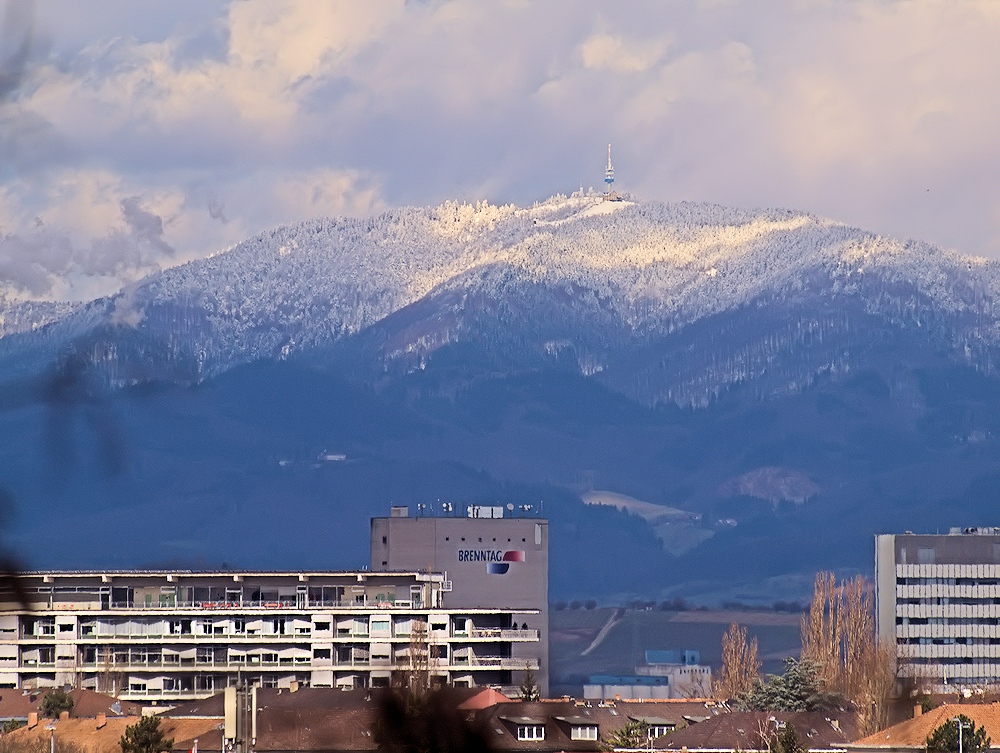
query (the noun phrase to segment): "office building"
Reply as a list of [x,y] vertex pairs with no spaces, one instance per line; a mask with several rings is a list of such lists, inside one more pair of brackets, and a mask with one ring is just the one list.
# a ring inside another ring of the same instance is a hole
[[388,685],[403,672],[424,671],[433,683],[496,687],[508,692],[511,670],[528,666],[537,671],[542,648],[539,628],[520,627],[541,617],[535,608],[493,608],[486,599],[477,607],[452,606],[443,574],[409,569],[392,572],[216,572],[160,571],[31,572],[18,576],[28,604],[20,603],[11,589],[0,596],[0,687],[30,689],[68,685],[113,694],[127,700],[164,701],[208,697],[242,680],[267,688],[311,686],[349,688]]
[[876,607],[878,635],[882,640],[896,644],[900,678],[913,678],[917,686],[928,692],[957,692],[969,694],[981,690],[1000,687],[1000,528],[957,528],[944,535],[901,534],[876,536]]
[[[503,676],[501,684],[520,685],[527,667],[537,658],[541,670],[532,669],[543,695],[548,694],[548,521],[537,516],[530,506],[468,506],[461,510],[446,503],[433,508],[421,505],[413,517],[405,507],[394,507],[389,517],[373,518],[371,524],[371,570],[388,572],[400,570],[442,573],[445,578],[446,598],[450,608],[477,610],[491,604],[511,618],[510,624],[501,626],[516,635],[516,628],[532,636],[537,632],[539,639],[510,642],[510,665],[515,668]],[[465,653],[471,666],[481,666],[482,656],[479,647],[469,646]],[[531,616],[517,617],[527,611]]]

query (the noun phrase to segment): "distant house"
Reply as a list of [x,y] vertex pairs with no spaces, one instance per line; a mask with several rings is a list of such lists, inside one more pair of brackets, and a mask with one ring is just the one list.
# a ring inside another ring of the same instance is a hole
[[844,752],[851,740],[857,737],[855,714],[846,712],[732,712],[717,715],[654,741],[653,748],[668,750],[685,750],[691,753],[727,753],[731,751],[766,751],[773,739],[791,726],[802,744],[809,751]]
[[706,701],[655,701],[639,702],[623,701],[607,703],[565,700],[528,703],[500,703],[481,712],[477,720],[490,730],[494,751],[541,752],[576,751],[583,753],[602,750],[602,742],[634,720],[649,725],[648,740],[651,745],[656,737],[686,726],[697,720],[728,712],[725,708]]
[[[137,723],[141,716],[131,716],[110,718],[100,715],[95,718],[74,718],[51,721],[47,720],[8,733],[7,742],[10,750],[47,750],[50,739],[54,738],[56,748],[71,749],[87,753],[121,753],[119,742],[127,727]],[[163,719],[161,726],[166,736],[174,740],[173,750],[179,753],[186,753],[192,749],[194,739],[199,739],[199,750],[221,750],[222,739],[219,720],[202,719],[178,720]]]
[[[73,702],[72,717],[95,717],[101,714],[111,717],[137,715],[141,713],[141,704],[120,700],[115,697],[80,688],[69,690],[69,695]],[[41,718],[41,704],[47,690],[25,690],[0,688],[0,722],[11,720],[27,722],[32,712]]]
[[911,753],[924,750],[927,737],[942,724],[949,723],[960,714],[965,715],[977,725],[984,727],[991,740],[991,750],[1000,750],[1000,702],[989,704],[946,704],[869,736],[858,740],[847,747],[850,753]]

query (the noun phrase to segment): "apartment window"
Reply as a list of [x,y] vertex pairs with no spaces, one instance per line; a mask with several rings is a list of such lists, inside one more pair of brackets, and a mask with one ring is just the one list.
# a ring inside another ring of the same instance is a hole
[[647,733],[649,739],[655,739],[665,735],[673,731],[675,725],[649,725]]
[[233,620],[233,629],[234,633],[238,634],[242,634],[246,632],[246,623],[245,619],[239,618]]
[[59,632],[62,633],[72,632],[74,626],[71,624],[59,624],[58,627]]
[[540,724],[538,725],[519,725],[517,728],[517,739],[523,741],[539,741],[545,739],[545,726]]
[[595,725],[575,725],[571,727],[571,740],[578,741],[596,741],[598,738],[598,727]]
[[324,649],[314,649],[313,655],[315,659],[331,659],[331,649],[326,648]]
[[331,628],[331,622],[317,622],[314,623],[316,631],[329,631]]

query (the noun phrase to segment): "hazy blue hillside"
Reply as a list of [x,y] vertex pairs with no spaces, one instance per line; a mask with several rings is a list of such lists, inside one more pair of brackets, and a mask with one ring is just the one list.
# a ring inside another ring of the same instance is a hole
[[[433,367],[383,391],[354,384],[330,372],[293,362],[247,365],[196,387],[149,385],[71,408],[23,405],[0,414],[0,466],[18,510],[12,539],[33,566],[230,565],[244,567],[357,567],[367,562],[367,517],[385,513],[390,504],[433,500],[539,502],[552,521],[553,597],[702,595],[708,598],[785,598],[782,588],[801,589],[816,568],[871,570],[872,533],[903,528],[919,530],[994,522],[1000,471],[995,444],[1000,385],[964,367],[929,367],[914,374],[924,408],[896,402],[888,385],[875,371],[816,383],[799,393],[762,402],[733,391],[706,409],[644,408],[592,380],[566,370],[478,378],[447,399],[437,392]],[[678,557],[668,554],[649,522],[608,507],[584,506],[577,493],[591,484],[701,515],[699,522],[680,526],[678,536],[707,529],[712,537]],[[820,491],[804,503],[773,501],[725,487],[728,481],[761,467],[783,467],[807,475]]]
[[453,205],[397,210],[370,219],[314,221],[265,233],[214,257],[155,275],[116,296],[73,307],[8,305],[0,348],[0,483],[14,499],[10,540],[32,566],[230,565],[244,567],[357,567],[365,564],[369,515],[385,513],[390,504],[434,501],[539,503],[552,522],[554,598],[575,596],[783,600],[806,591],[815,569],[871,570],[873,533],[996,524],[1000,450],[1000,323],[995,315],[996,265],[878,236],[792,211],[735,211],[707,205],[610,204],[591,197],[556,198],[532,208]]

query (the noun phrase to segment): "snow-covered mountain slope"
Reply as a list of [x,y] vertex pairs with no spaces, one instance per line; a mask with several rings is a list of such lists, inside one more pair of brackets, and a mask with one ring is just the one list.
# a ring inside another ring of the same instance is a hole
[[[397,209],[371,218],[314,220],[265,232],[215,256],[156,274],[114,296],[71,310],[46,327],[0,338],[0,370],[38,369],[71,343],[105,366],[116,383],[159,377],[195,381],[262,357],[281,357],[380,332],[370,344],[386,362],[401,356],[410,369],[441,347],[506,328],[497,341],[542,360],[570,351],[582,373],[612,372],[622,355],[700,322],[750,307],[795,305],[802,313],[827,308],[842,330],[853,326],[836,312],[843,307],[897,326],[923,326],[932,320],[951,348],[968,351],[996,346],[1000,339],[993,303],[1000,288],[997,263],[941,251],[919,242],[901,242],[805,214],[782,210],[735,210],[712,205],[611,202],[592,196],[554,197],[531,208],[447,203],[438,207]],[[816,337],[826,324],[799,319],[781,342],[761,356],[765,364],[776,351]],[[699,402],[697,398],[660,383],[639,397]],[[755,372],[738,366],[705,388],[710,391]],[[748,353],[775,334],[748,337]]]

